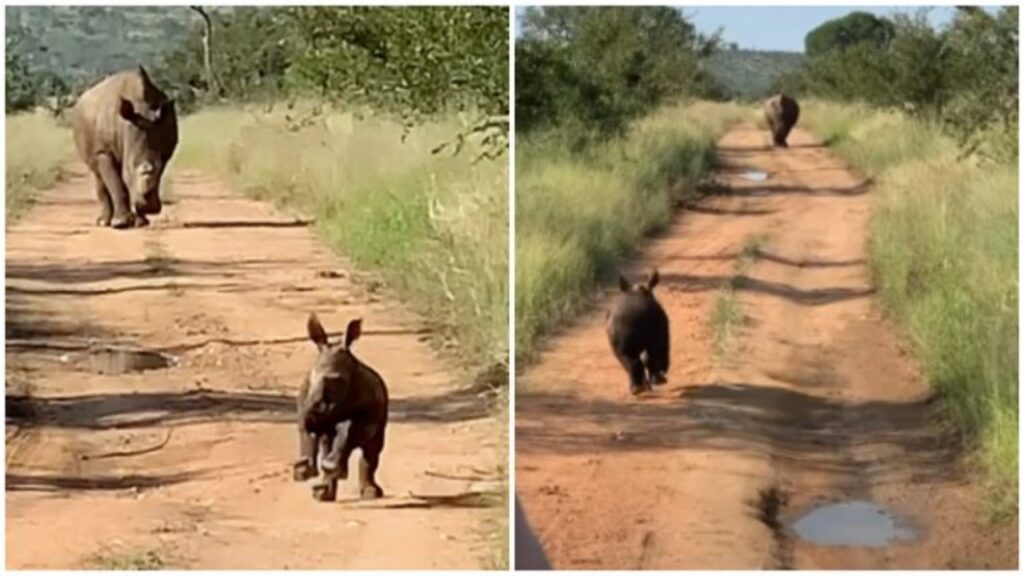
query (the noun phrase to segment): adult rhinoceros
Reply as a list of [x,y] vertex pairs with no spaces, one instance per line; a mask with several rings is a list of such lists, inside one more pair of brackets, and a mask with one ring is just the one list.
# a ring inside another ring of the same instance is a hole
[[92,172],[95,191],[101,210],[96,224],[120,229],[148,225],[147,215],[159,214],[162,207],[160,196],[160,179],[178,143],[178,129],[174,102],[152,82],[144,68],[140,66],[137,70],[126,71],[109,76],[84,92],[73,107],[71,119],[75,144],[80,157]]

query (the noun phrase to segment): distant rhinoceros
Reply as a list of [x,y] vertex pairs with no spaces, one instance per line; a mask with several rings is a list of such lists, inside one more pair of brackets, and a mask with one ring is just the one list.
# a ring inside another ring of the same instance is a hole
[[160,187],[161,177],[178,144],[178,128],[174,101],[153,84],[145,69],[141,66],[136,70],[121,72],[108,77],[85,91],[74,105],[71,117],[75,145],[81,159],[92,172],[95,191],[101,210],[96,224],[120,229],[148,225],[147,215],[159,214],[161,210]]
[[777,146],[787,147],[787,137],[799,118],[800,110],[798,103],[790,96],[781,93],[765,101],[764,110],[765,119],[772,134],[773,143]]

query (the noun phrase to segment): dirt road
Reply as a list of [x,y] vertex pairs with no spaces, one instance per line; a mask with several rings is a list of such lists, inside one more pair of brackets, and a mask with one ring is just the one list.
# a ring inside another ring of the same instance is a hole
[[[672,335],[669,383],[642,397],[629,398],[627,377],[610,352],[602,321],[614,293],[603,295],[596,310],[552,340],[537,364],[524,372],[516,386],[516,490],[553,566],[566,569],[951,568],[1017,567],[1017,523],[990,528],[978,512],[980,491],[970,465],[956,452],[954,436],[939,424],[925,383],[877,307],[865,261],[865,238],[870,206],[870,187],[807,133],[796,129],[786,150],[772,150],[767,132],[746,124],[729,132],[719,144],[723,165],[715,179],[722,192],[682,212],[667,232],[651,242],[627,270],[635,279],[657,265],[662,277],[656,292],[671,319]],[[791,523],[819,504],[850,499],[878,503],[917,535],[882,547],[816,545],[798,538]],[[744,319],[718,348],[712,314],[726,294],[729,285]],[[767,180],[751,179],[750,170],[767,172]]]
[[[41,196],[38,205],[6,235],[7,317],[6,563],[8,568],[137,567],[267,569],[482,568],[497,557],[498,542],[499,486],[493,479],[502,451],[501,423],[489,414],[486,399],[466,387],[467,381],[434,357],[417,320],[383,299],[374,284],[353,280],[347,265],[318,244],[308,227],[266,205],[232,194],[212,179],[183,172],[173,179],[172,203],[149,229],[122,231],[94,228],[96,210],[87,181],[80,175]],[[338,503],[314,502],[309,485],[292,482],[290,469],[297,452],[293,393],[316,352],[305,336],[305,319],[315,310],[329,330],[341,332],[351,317],[364,317],[364,333],[356,348],[360,357],[384,375],[392,396],[391,421],[379,476],[387,498],[360,502],[353,482],[343,483]],[[170,354],[177,362],[168,368],[118,375],[96,374],[82,353],[91,344],[127,343]]]

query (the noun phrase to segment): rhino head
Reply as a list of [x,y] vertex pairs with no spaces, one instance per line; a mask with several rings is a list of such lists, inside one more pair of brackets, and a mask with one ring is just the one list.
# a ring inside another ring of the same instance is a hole
[[154,85],[144,67],[140,66],[138,71],[142,84],[142,98],[138,101],[121,96],[119,104],[118,116],[126,122],[123,137],[122,177],[129,190],[136,213],[144,214],[160,214],[162,207],[160,192],[160,182],[163,173],[177,145],[178,132],[175,103]]
[[358,339],[361,333],[362,319],[355,319],[349,322],[344,339],[339,342],[331,342],[326,331],[315,314],[311,314],[307,323],[307,329],[310,340],[317,346],[318,354],[309,375],[309,387],[303,408],[307,429],[314,430],[320,428],[321,421],[330,422],[352,390],[358,385],[358,361],[350,350],[351,345]]

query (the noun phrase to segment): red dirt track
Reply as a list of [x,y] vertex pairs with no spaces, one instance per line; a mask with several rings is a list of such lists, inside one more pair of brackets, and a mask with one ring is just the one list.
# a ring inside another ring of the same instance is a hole
[[[662,281],[655,291],[670,318],[672,334],[669,383],[635,399],[628,394],[628,378],[611,353],[604,330],[604,314],[615,295],[609,290],[595,310],[549,342],[537,363],[519,375],[516,404],[516,489],[532,526],[555,569],[812,569],[1017,568],[1017,522],[991,527],[980,513],[981,491],[970,464],[957,450],[954,435],[939,424],[925,381],[879,309],[865,260],[866,238],[872,188],[805,131],[794,130],[788,149],[772,149],[766,131],[744,124],[730,131],[719,144],[723,165],[714,178],[723,191],[688,208],[623,271],[636,280],[657,265]],[[787,526],[818,503],[859,498],[876,502],[917,527],[919,538],[878,549],[818,546],[799,540]],[[731,281],[745,317],[728,354],[716,356],[711,318],[715,303]],[[737,279],[737,257],[757,238],[761,255]],[[742,175],[750,169],[768,172],[767,181],[751,181]],[[778,511],[771,510],[772,495],[783,497]]]

